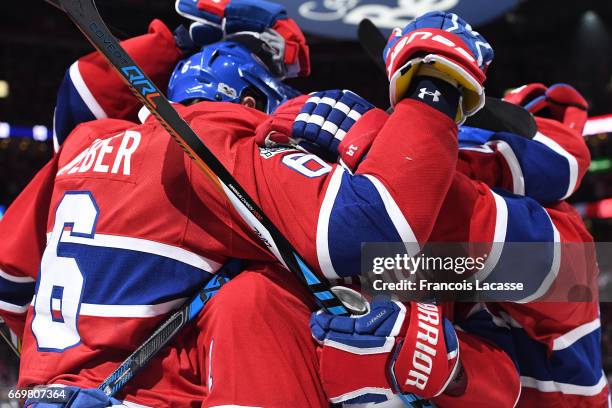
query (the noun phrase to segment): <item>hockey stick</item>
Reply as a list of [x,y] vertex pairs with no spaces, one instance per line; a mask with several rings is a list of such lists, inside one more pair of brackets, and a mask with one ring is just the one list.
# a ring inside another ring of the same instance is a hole
[[348,310],[330,288],[328,284],[321,281],[271,221],[190,127],[179,115],[166,98],[130,57],[111,34],[99,14],[93,0],[45,0],[66,12],[71,19],[98,51],[102,53],[119,74],[139,100],[143,103],[187,154],[208,176],[220,191],[224,193],[236,210],[268,249],[292,272],[296,274],[308,287],[314,296],[318,306],[335,315],[349,315]]
[[20,355],[19,344],[19,340],[13,341],[14,337],[11,331],[0,316],[0,337],[6,342],[9,347],[15,354],[19,359]]
[[142,368],[160,351],[161,351],[178,332],[199,313],[208,302],[221,288],[226,283],[230,280],[229,272],[221,271],[213,276],[203,289],[190,299],[158,327],[149,338],[128,357],[123,361],[119,367],[110,374],[98,388],[110,397],[114,395]]
[[[493,97],[486,97],[486,101],[484,107],[474,115],[467,118],[465,125],[489,130],[497,132],[510,132],[529,139],[533,138],[536,134],[537,130],[537,125],[531,113],[521,107]],[[362,47],[375,64],[385,73],[385,65],[383,59],[383,52],[387,41],[381,30],[373,24],[371,20],[365,19],[360,22],[358,29],[358,38]]]
[[383,57],[383,53],[387,40],[381,30],[377,27],[374,24],[371,20],[366,18],[359,23],[357,33],[359,42],[362,48],[379,69],[386,75],[386,69]]

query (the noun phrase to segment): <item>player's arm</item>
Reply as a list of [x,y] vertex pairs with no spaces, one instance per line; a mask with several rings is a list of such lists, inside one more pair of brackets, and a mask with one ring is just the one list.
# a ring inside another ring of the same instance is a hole
[[[455,123],[450,117],[416,100],[408,98],[398,104],[395,112],[381,130],[368,156],[355,175],[340,165],[331,165],[315,155],[299,150],[283,151],[279,149],[256,151],[256,182],[261,206],[311,264],[318,265],[326,277],[335,278],[359,274],[361,242],[408,242],[418,252],[418,242],[426,241],[454,171],[457,147]],[[362,118],[364,125],[376,118],[374,112]],[[412,137],[398,137],[397,126],[409,129],[403,134]]]
[[521,398],[521,405],[528,406],[541,405],[546,402],[550,405],[589,406],[606,406],[608,395],[607,381],[601,365],[601,331],[597,302],[535,302],[522,305],[514,303],[477,304],[465,317],[457,320],[456,324],[463,330],[488,340],[502,349],[511,357],[519,371],[522,385]]
[[[547,213],[559,233],[561,243],[558,247],[560,258],[557,282],[548,301],[522,304],[516,303],[490,303],[471,312],[460,323],[465,330],[490,338],[512,355],[520,370],[523,387],[523,397],[527,405],[534,400],[566,401],[571,406],[604,406],[607,396],[606,378],[602,371],[601,360],[601,333],[597,289],[598,269],[594,244],[578,213],[566,202],[547,208]],[[498,341],[493,337],[495,333],[510,334],[514,342]]]
[[[505,132],[496,132],[463,126],[459,127],[459,159],[457,163],[458,171],[493,188],[503,188],[518,195],[526,195],[543,204],[557,201],[577,188],[589,164],[589,153],[583,138],[566,125],[556,120],[536,117],[540,132],[532,139]],[[387,115],[382,111],[374,109],[369,102],[349,91],[334,90],[314,93],[309,96],[296,99],[278,118],[276,114],[258,130],[259,144],[269,146],[279,143],[298,143],[320,156],[335,162],[338,157],[350,170],[355,171],[369,150],[378,133],[386,121]],[[365,116],[377,116],[377,121],[361,119]],[[295,122],[292,128],[286,123],[293,118]],[[292,139],[285,136],[292,129]],[[544,131],[552,137],[543,136]],[[299,110],[298,102],[303,104]]]
[[440,243],[451,242],[474,243],[472,256],[485,258],[483,266],[468,277],[474,284],[478,281],[498,284],[505,282],[522,283],[522,290],[485,292],[490,301],[533,301],[546,294],[555,282],[559,271],[561,234],[549,211],[531,198],[512,194],[502,189],[492,189],[482,182],[476,181],[460,173],[456,173],[433,230],[430,241]]
[[[325,276],[334,278],[359,274],[361,242],[410,242],[410,252],[416,253],[419,249],[418,243],[427,241],[440,206],[444,199],[455,168],[457,151],[456,128],[459,101],[458,80],[428,65],[404,83],[395,81],[395,85],[404,87],[393,91],[396,97],[394,114],[385,119],[367,156],[354,174],[340,165],[331,166],[316,156],[301,152],[269,152],[271,157],[261,160],[261,177],[275,194],[273,200],[261,195],[263,208],[281,228],[285,228],[289,240],[314,264],[319,265]],[[420,64],[410,58],[425,49],[432,53],[438,43],[424,42],[402,48],[390,46],[398,55],[392,61],[391,71],[400,70],[407,64]],[[380,127],[381,111],[372,110],[365,113],[354,127]],[[481,69],[473,62],[461,58],[470,51],[455,54],[445,49],[440,49],[445,58],[456,58],[459,65],[467,65],[476,70]],[[449,15],[434,14],[423,17],[433,25],[442,26]],[[438,35],[447,35],[458,43],[462,40],[443,30],[431,29]],[[484,73],[472,76],[470,81],[484,80]],[[463,70],[459,75],[472,75]],[[405,32],[406,39],[410,37],[410,32]]]
[[[100,53],[94,52],[73,63],[67,71],[61,84],[58,93],[54,115],[54,143],[57,150],[69,133],[80,123],[96,119],[113,118],[137,121],[137,115],[141,105],[114,70]],[[182,52],[177,45],[174,35],[161,21],[155,20],[150,24],[148,34],[121,41],[123,47],[160,89],[165,89],[173,68],[182,56]]]
[[566,198],[577,189],[590,163],[590,156],[582,135],[582,131],[587,118],[587,103],[577,91],[568,85],[560,84],[547,88],[540,84],[530,84],[517,89],[505,97],[508,101],[522,105],[536,115],[537,133],[533,138],[529,139],[505,132],[495,132],[467,127],[461,128],[459,133],[460,151],[459,169],[473,178],[483,181],[492,187],[501,187],[516,194],[529,196],[544,204],[556,202]]
[[27,311],[35,291],[35,282],[38,272],[43,251],[46,245],[46,237],[47,215],[50,205],[54,179],[57,169],[57,161],[54,159],[42,168],[10,206],[0,222],[0,240],[2,244],[0,248],[0,314],[14,333],[21,337]]

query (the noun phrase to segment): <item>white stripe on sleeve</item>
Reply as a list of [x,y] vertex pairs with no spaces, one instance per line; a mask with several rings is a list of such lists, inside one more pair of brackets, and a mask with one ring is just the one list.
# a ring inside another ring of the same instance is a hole
[[332,263],[329,251],[329,244],[328,240],[330,216],[334,204],[340,187],[344,170],[340,165],[332,173],[320,210],[317,224],[316,239],[317,258],[322,272],[327,279],[341,279],[335,270]]
[[95,98],[85,83],[81,75],[78,65],[78,60],[70,66],[69,71],[69,75],[72,82],[81,97],[87,106],[94,116],[98,119],[107,118],[107,114]]

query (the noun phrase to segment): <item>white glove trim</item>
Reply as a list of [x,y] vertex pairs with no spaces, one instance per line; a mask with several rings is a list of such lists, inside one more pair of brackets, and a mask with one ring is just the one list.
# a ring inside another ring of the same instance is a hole
[[[333,403],[340,403],[360,396],[364,394],[372,394],[385,395],[389,399],[393,398],[394,394],[390,388],[366,387],[346,393],[336,397],[330,397],[329,401]],[[363,406],[364,404],[355,405],[351,404],[351,407]]]
[[322,344],[325,346],[348,352],[352,354],[359,355],[368,355],[388,353],[392,350],[395,345],[395,337],[387,337],[384,343],[382,346],[366,348],[359,347],[347,345],[333,340],[325,339]]

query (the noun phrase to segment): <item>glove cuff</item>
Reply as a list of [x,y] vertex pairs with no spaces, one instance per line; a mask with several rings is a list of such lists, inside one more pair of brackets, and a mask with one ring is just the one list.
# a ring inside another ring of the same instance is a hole
[[[459,85],[461,91],[462,99],[457,114],[454,121],[459,124],[463,123],[467,117],[473,115],[483,107],[485,102],[485,95],[484,88],[475,78],[473,74],[460,65],[450,60],[443,56],[434,54],[430,54],[422,58],[415,58],[409,61],[396,71],[390,79],[389,95],[392,108],[404,97],[415,75],[420,75],[425,67],[426,72],[438,71],[443,79],[451,83],[448,79],[451,79]],[[429,73],[424,75],[432,76]]]

